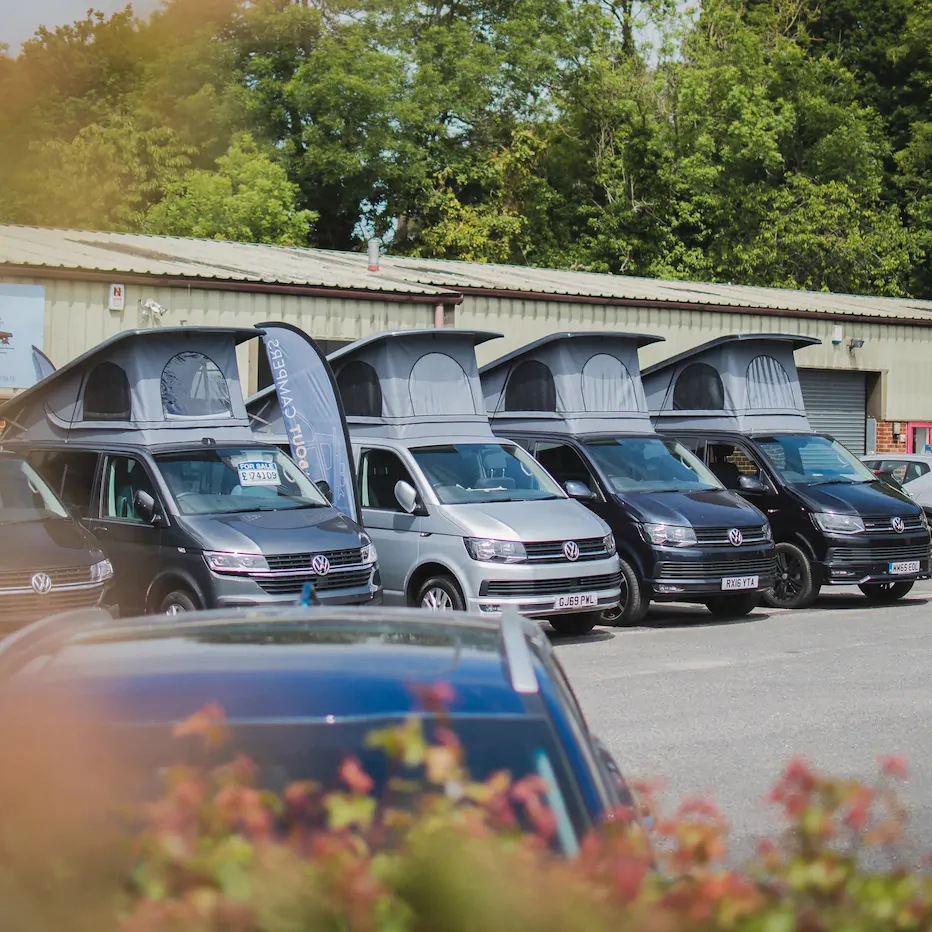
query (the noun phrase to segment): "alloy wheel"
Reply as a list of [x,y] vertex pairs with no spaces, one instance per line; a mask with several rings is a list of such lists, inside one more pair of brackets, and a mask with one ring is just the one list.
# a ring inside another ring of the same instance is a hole
[[777,600],[783,602],[789,602],[796,598],[802,591],[805,585],[803,569],[800,561],[792,555],[778,550],[776,557],[776,570],[774,586],[772,591]]
[[453,602],[449,594],[443,588],[435,587],[428,590],[423,595],[421,604],[423,608],[435,611],[453,611],[454,607]]

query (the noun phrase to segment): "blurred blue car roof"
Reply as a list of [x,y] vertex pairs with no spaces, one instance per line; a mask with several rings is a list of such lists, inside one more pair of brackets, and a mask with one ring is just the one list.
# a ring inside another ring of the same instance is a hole
[[[36,685],[59,686],[105,703],[115,721],[175,723],[212,701],[223,707],[230,722],[339,719],[403,716],[424,706],[417,687],[447,682],[455,693],[447,711],[456,716],[510,716],[531,714],[536,697],[517,693],[512,685],[499,629],[489,622],[413,617],[411,612],[374,611],[302,613],[293,610],[239,619],[221,611],[167,619],[121,622],[72,635],[51,652],[47,661],[22,678]],[[533,663],[540,678],[541,662],[535,655]]]

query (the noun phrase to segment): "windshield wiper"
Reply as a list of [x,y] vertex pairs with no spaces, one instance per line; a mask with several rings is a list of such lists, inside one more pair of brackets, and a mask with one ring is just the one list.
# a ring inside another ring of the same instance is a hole
[[837,477],[835,478],[829,478],[806,483],[810,486],[817,486],[829,484],[865,484],[874,480],[858,480],[841,477]]

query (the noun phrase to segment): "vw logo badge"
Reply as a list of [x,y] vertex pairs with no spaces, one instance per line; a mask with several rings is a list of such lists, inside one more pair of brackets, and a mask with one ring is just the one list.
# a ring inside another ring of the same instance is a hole
[[891,522],[893,530],[897,533],[902,533],[905,529],[905,524],[901,517],[896,516],[892,518]]
[[566,558],[570,561],[576,561],[578,558],[580,553],[578,544],[574,541],[568,541],[563,544],[563,551]]
[[319,576],[324,576],[328,574],[330,570],[330,564],[328,558],[322,554],[314,555],[311,565],[311,567],[314,573]]
[[52,588],[52,581],[50,576],[46,573],[37,573],[31,577],[31,585],[35,592],[39,594],[47,594]]
[[728,533],[728,538],[731,544],[736,547],[741,545],[743,542],[743,535],[739,528],[732,528]]

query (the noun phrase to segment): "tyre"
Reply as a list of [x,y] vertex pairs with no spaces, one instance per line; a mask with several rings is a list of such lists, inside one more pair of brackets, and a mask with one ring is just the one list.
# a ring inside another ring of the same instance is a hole
[[859,584],[858,588],[869,600],[880,603],[891,603],[904,597],[911,591],[914,585],[914,581],[904,581],[894,582],[867,583]]
[[587,612],[559,615],[548,619],[552,627],[561,635],[576,636],[587,634],[598,624],[602,623],[602,612]]
[[600,623],[613,626],[631,626],[639,624],[643,619],[649,606],[649,600],[646,596],[633,568],[624,560],[620,560],[621,576],[621,595],[619,607],[603,611]]
[[465,611],[465,601],[455,580],[451,576],[442,575],[432,577],[425,581],[417,592],[416,603],[418,607],[434,611]]
[[172,615],[196,611],[200,608],[195,601],[194,597],[186,590],[182,589],[178,589],[172,591],[165,595],[159,604],[158,612],[161,614]]
[[779,542],[776,546],[776,570],[774,587],[764,594],[763,600],[769,607],[789,609],[805,608],[813,604],[818,595],[820,587],[815,581],[811,564],[805,553],[793,544]]
[[713,616],[724,619],[735,618],[746,616],[760,605],[762,596],[760,592],[733,594],[715,596],[706,600],[706,606]]

